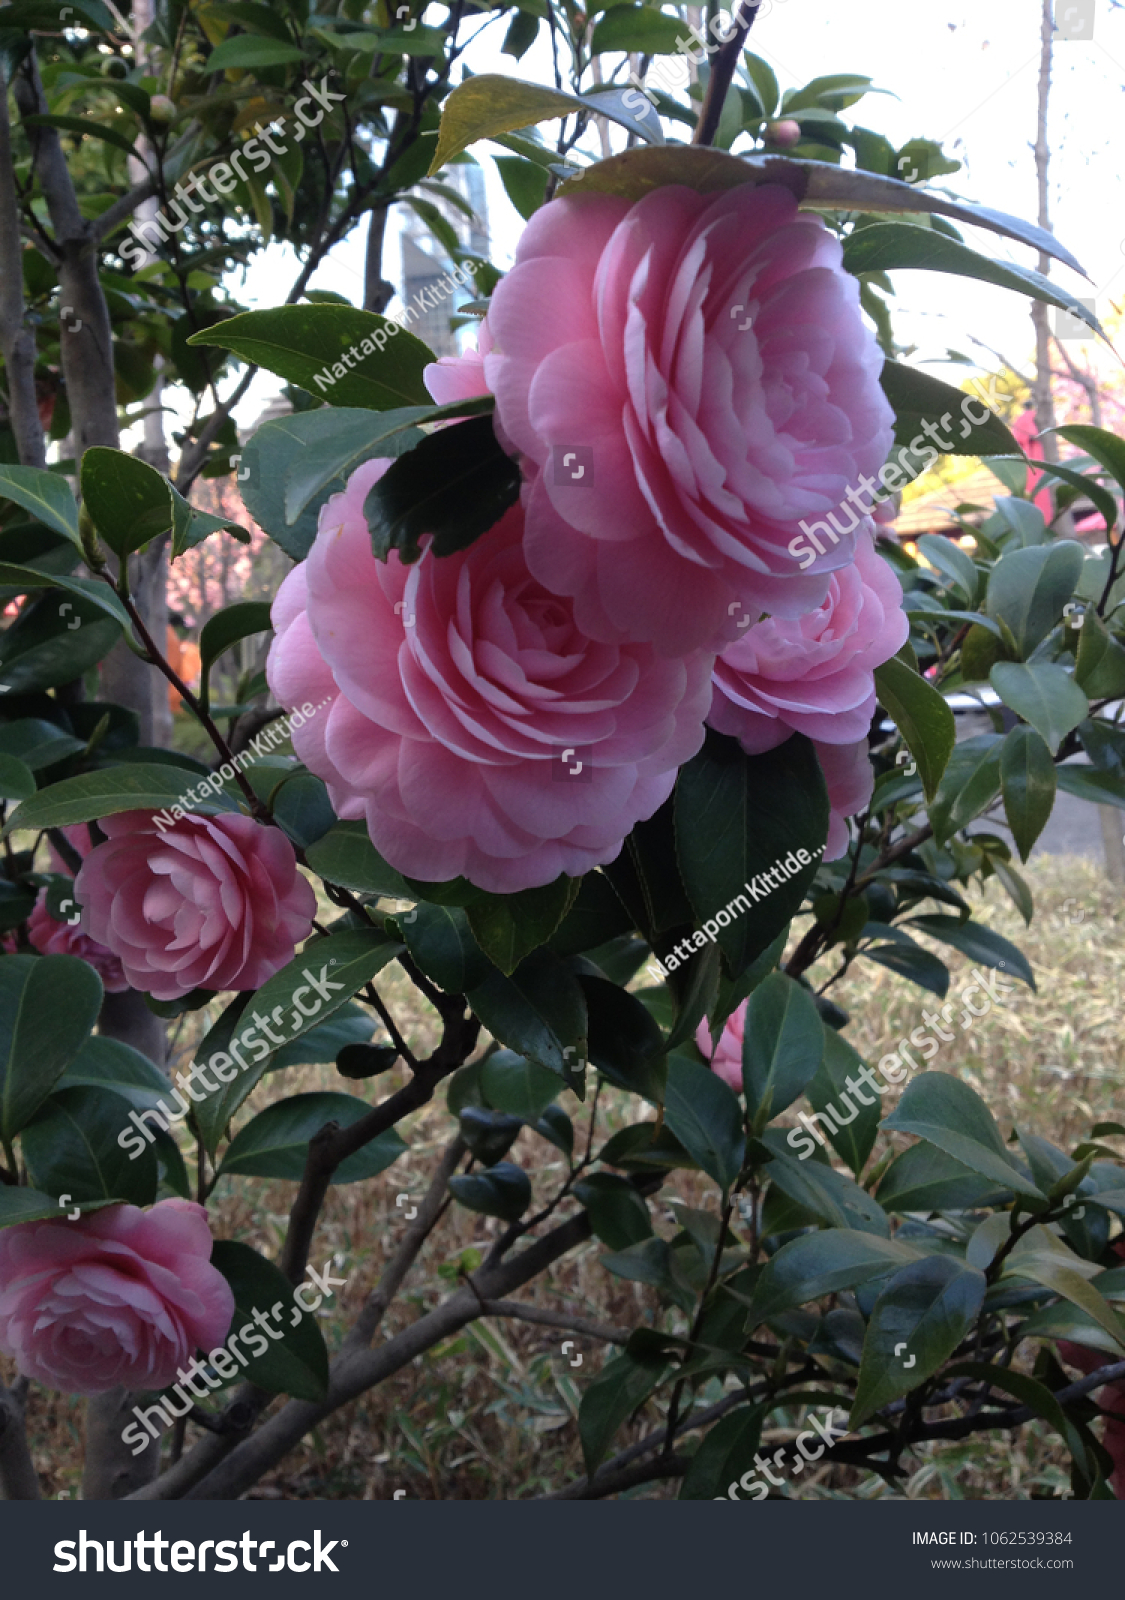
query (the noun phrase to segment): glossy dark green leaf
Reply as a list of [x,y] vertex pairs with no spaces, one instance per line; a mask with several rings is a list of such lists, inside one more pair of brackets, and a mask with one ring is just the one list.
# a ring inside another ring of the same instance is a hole
[[130,1102],[107,1088],[77,1087],[57,1090],[22,1131],[21,1144],[34,1187],[58,1195],[68,1193],[77,1201],[118,1199],[143,1207],[151,1205],[157,1196],[157,1159],[150,1144],[134,1158],[119,1142],[119,1134],[129,1126]]
[[508,1050],[492,1052],[480,1065],[480,1086],[488,1105],[492,1108],[534,1123],[557,1097],[562,1088],[558,1074]]
[[0,961],[0,1138],[9,1143],[35,1114],[86,1041],[97,1018],[103,995],[101,981],[89,964],[69,955],[32,956],[12,954]]
[[[189,345],[214,345],[230,350],[243,361],[259,365],[332,405],[383,411],[398,407],[430,404],[430,397],[422,379],[422,369],[434,359],[427,346],[405,328],[379,315],[345,306],[303,304],[239,314],[190,337]],[[354,366],[342,362],[344,353],[352,355]]]
[[897,1213],[972,1210],[990,1204],[1003,1204],[1010,1190],[980,1175],[932,1144],[921,1142],[910,1147],[896,1156],[886,1171],[877,1191],[877,1198],[885,1211]]
[[950,976],[948,968],[932,953],[917,945],[896,943],[866,945],[860,952],[862,958],[873,961],[942,999],[948,991]]
[[580,1179],[574,1188],[575,1196],[588,1212],[595,1236],[612,1251],[623,1250],[653,1235],[653,1227],[645,1200],[628,1181],[615,1175],[599,1172]]
[[655,1104],[662,1100],[665,1082],[664,1039],[652,1016],[637,997],[605,979],[584,974],[578,977],[587,1008],[588,1060],[616,1086],[642,1095]]
[[665,1103],[665,1124],[699,1165],[727,1192],[736,1180],[743,1164],[745,1145],[740,1104],[733,1091],[715,1073],[684,1057],[674,1055],[669,1059]]
[[499,445],[491,417],[481,416],[436,431],[396,461],[370,489],[363,505],[376,557],[385,561],[393,548],[407,563],[417,561],[423,551],[419,540],[429,535],[432,553],[440,558],[467,548],[496,523],[518,500],[521,479],[518,465]]
[[1027,860],[1032,848],[1051,815],[1057,789],[1056,771],[1050,752],[1041,735],[1028,726],[1021,725],[1009,731],[1002,748],[1000,762],[1001,789],[1006,817],[1022,861]]
[[119,1040],[99,1035],[88,1037],[56,1083],[56,1091],[79,1087],[109,1089],[133,1106],[141,1109],[156,1105],[162,1097],[168,1095],[169,1085],[164,1073],[150,1060],[139,1051]]
[[659,1384],[667,1368],[667,1362],[638,1362],[631,1355],[623,1354],[612,1358],[585,1389],[579,1408],[578,1426],[587,1474],[592,1475],[598,1468],[618,1430]]
[[748,1000],[744,1024],[742,1062],[743,1087],[754,1131],[760,1131],[798,1098],[815,1078],[825,1050],[825,1030],[810,992],[782,972],[773,972],[755,989]]
[[[973,920],[963,921],[955,917],[940,915],[924,915],[910,918],[908,925],[949,945],[970,959],[991,968],[1000,968],[1024,982],[1034,991],[1035,987],[1033,971],[1025,956],[1015,945],[983,924]],[[999,979],[997,993],[1003,988],[1003,980]]]
[[272,1021],[273,1042],[278,1045],[293,1041],[323,1023],[403,950],[403,945],[376,928],[344,930],[313,941],[252,996],[247,1015],[256,1012]]
[[602,12],[589,47],[592,55],[610,52],[638,52],[644,55],[676,54],[679,48],[678,39],[683,39],[689,47],[693,43],[685,25],[676,18],[643,5],[617,4]]
[[972,1328],[981,1309],[986,1286],[984,1272],[948,1256],[934,1255],[898,1270],[877,1300],[868,1325],[853,1408],[848,1423],[854,1430],[883,1407],[921,1384],[947,1360]]
[[474,937],[467,912],[463,907],[438,905],[421,902],[410,912],[398,915],[398,923],[410,954],[422,972],[448,994],[462,994],[487,981],[494,968]]
[[832,1228],[868,1232],[885,1237],[889,1231],[888,1220],[877,1202],[857,1184],[825,1163],[800,1158],[782,1152],[780,1137],[770,1133],[766,1141],[774,1150],[774,1158],[769,1162],[766,1173],[771,1182],[795,1205]]
[[[278,1102],[258,1113],[230,1142],[219,1170],[221,1174],[300,1180],[304,1174],[310,1140],[327,1124],[334,1121],[341,1128],[351,1127],[370,1112],[371,1106],[359,1098],[331,1092],[300,1094]],[[378,1175],[394,1163],[408,1148],[395,1128],[375,1136],[356,1153],[347,1157],[334,1172],[332,1184],[356,1182]]]
[[[796,734],[772,752],[747,757],[734,740],[710,733],[702,751],[681,769],[675,793],[676,850],[685,888],[701,934],[713,932],[733,975],[745,971],[797,912],[823,852],[828,820],[827,794],[813,744]],[[730,919],[726,927],[718,925],[719,912]]]
[[922,1252],[907,1242],[857,1230],[833,1228],[799,1236],[785,1244],[766,1263],[754,1289],[748,1331],[763,1322],[829,1294],[852,1289],[920,1258]]
[[139,458],[118,450],[95,446],[86,450],[81,461],[80,478],[83,503],[103,541],[121,557],[136,550],[153,538],[171,529],[173,522],[173,508],[169,483],[160,473]]
[[929,682],[896,656],[875,670],[875,682],[880,702],[893,720],[915,760],[927,798],[932,800],[954,747],[956,736],[954,716],[944,698]]
[[1006,550],[991,571],[987,593],[988,615],[1001,619],[1009,629],[1025,660],[1061,619],[1064,604],[1072,597],[1081,574],[1084,558],[1083,546],[1071,540],[1023,549]]
[[20,506],[45,526],[63,535],[74,545],[80,545],[77,504],[66,478],[60,474],[44,469],[6,463],[0,466],[0,497]]
[[[157,763],[122,765],[78,775],[55,783],[19,805],[9,818],[4,833],[19,829],[61,828],[73,823],[88,822],[131,809],[161,811],[178,803],[187,806],[186,795],[198,790],[200,780],[197,772]],[[210,814],[237,809],[236,802],[220,791],[210,790],[206,795],[190,802],[190,810]]]
[[543,887],[506,895],[485,895],[468,908],[468,921],[480,950],[503,972],[510,975],[526,956],[549,940],[560,924],[578,894],[580,880],[562,876]]
[[587,1028],[586,1003],[576,977],[554,952],[544,949],[533,952],[510,977],[497,971],[467,993],[468,1002],[484,1026],[500,1044],[564,1076],[581,1074],[587,1055]]
[[69,1201],[61,1206],[58,1197],[44,1194],[30,1187],[0,1186],[0,1229],[27,1222],[58,1220],[77,1207],[85,1214],[96,1211],[113,1202],[99,1201]]
[[[895,440],[897,445],[921,452],[937,448],[948,454],[982,456],[1020,451],[1017,442],[1003,421],[979,402],[971,401],[974,411],[965,411],[964,404],[970,397],[927,372],[890,360],[884,363],[880,376],[880,383],[895,412]],[[939,435],[933,446],[923,424],[929,424]]]
[[1116,698],[1125,693],[1125,647],[1111,635],[1093,607],[1087,607],[1079,636],[1075,675],[1075,680],[1090,699]]
[[310,868],[330,883],[361,893],[372,893],[398,899],[413,899],[413,894],[406,882],[375,850],[363,821],[342,821],[306,849],[306,857]]
[[302,51],[296,46],[278,39],[241,34],[222,40],[210,53],[206,66],[207,72],[218,72],[236,68],[249,69],[293,63],[302,61]]
[[484,1172],[452,1178],[449,1183],[449,1191],[459,1203],[470,1210],[511,1222],[518,1221],[531,1203],[532,1194],[530,1181],[523,1170],[511,1163],[499,1162]]
[[220,1240],[213,1245],[212,1263],[227,1280],[236,1299],[229,1346],[235,1359],[242,1363],[246,1380],[266,1390],[317,1403],[324,1400],[328,1387],[328,1353],[316,1318],[295,1302],[294,1287],[277,1268],[244,1243]]
[[1034,727],[1044,740],[1052,755],[1056,753],[1063,738],[1089,715],[1089,702],[1073,676],[1060,665],[1038,662],[1028,665],[1000,661],[991,669],[990,682],[1003,701]]
[[[857,1177],[865,1164],[876,1139],[881,1113],[879,1096],[867,1080],[859,1078],[866,1064],[843,1035],[833,1027],[823,1027],[823,1056],[816,1073],[805,1092],[813,1111],[840,1113],[829,1117],[833,1127],[827,1129],[823,1123],[816,1125],[826,1134],[837,1153]],[[844,1123],[845,1106],[854,1114]],[[863,1098],[871,1102],[864,1106]]]
[[935,838],[940,842],[972,820],[990,805],[1001,789],[1000,760],[1003,738],[995,732],[971,736],[959,742],[953,751],[929,810]]
[[[752,1484],[740,1485],[739,1480],[750,1476],[761,1441],[762,1413],[759,1407],[742,1406],[723,1417],[706,1432],[687,1469],[677,1497],[682,1500],[738,1499],[751,1488]],[[754,1481],[764,1485],[763,1479],[753,1474]]]
[[229,648],[245,638],[272,630],[271,607],[268,602],[248,601],[229,605],[208,619],[201,630],[199,644],[201,664],[200,673],[200,698],[205,708],[209,700],[209,675],[214,662]]
[[909,1081],[898,1104],[884,1122],[885,1127],[923,1138],[977,1173],[1007,1189],[1042,1200],[1040,1189],[1019,1171],[986,1104],[969,1085],[948,1074],[929,1071]]

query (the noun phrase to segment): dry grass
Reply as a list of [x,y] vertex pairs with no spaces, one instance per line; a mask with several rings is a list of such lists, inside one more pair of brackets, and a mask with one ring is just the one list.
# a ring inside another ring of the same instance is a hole
[[[415,1361],[378,1389],[340,1411],[302,1442],[250,1497],[383,1499],[404,1488],[411,1498],[515,1499],[551,1492],[582,1473],[574,1417],[582,1383],[601,1366],[603,1351],[578,1340],[583,1366],[574,1370],[561,1352],[562,1333],[524,1323],[490,1321],[477,1324]],[[1125,952],[1118,936],[1122,903],[1091,862],[1043,857],[1028,869],[1038,912],[1029,931],[997,886],[980,909],[981,918],[1025,949],[1036,970],[1038,994],[1019,987],[1004,1008],[996,1008],[944,1047],[932,1066],[959,1074],[985,1097],[1007,1132],[1015,1120],[1069,1148],[1099,1119],[1125,1119],[1117,1084],[1122,1026],[1114,1010]],[[315,1263],[335,1254],[348,1281],[322,1325],[330,1350],[339,1343],[405,1226],[395,1195],[419,1196],[452,1126],[442,1098],[408,1125],[409,1154],[375,1181],[332,1189],[317,1238]],[[927,1499],[1017,1499],[1065,1491],[1069,1478],[1062,1446],[1037,1424],[1013,1442],[998,1434],[914,1452],[906,1494]],[[602,1247],[592,1243],[520,1293],[529,1301],[610,1324],[662,1321],[653,1292],[613,1277],[597,1264]],[[933,998],[871,963],[862,963],[831,992],[853,1015],[848,1036],[866,1059],[876,1061],[921,1021]],[[454,1206],[430,1240],[383,1328],[392,1335],[433,1305],[478,1261],[500,1225]],[[295,1188],[291,1183],[225,1178],[212,1201],[216,1232],[276,1252]],[[34,1450],[46,1492],[76,1491],[80,1472],[80,1402],[35,1390],[29,1408]],[[888,1492],[879,1479],[852,1469],[826,1466],[791,1488],[803,1498],[880,1497]],[[411,1042],[424,1050],[434,1043],[433,1019],[406,981],[384,974],[379,986]],[[378,1099],[401,1080],[395,1072],[364,1084],[344,1083],[330,1066],[288,1071],[285,1092],[329,1087]],[[525,1132],[512,1153],[535,1173],[537,1194],[547,1195],[565,1171],[558,1151]],[[676,1173],[662,1194],[658,1212],[671,1233],[670,1196],[713,1206],[699,1175]],[[599,1136],[637,1117],[624,1096],[602,1096]],[[277,1094],[281,1084],[267,1077],[243,1116]],[[970,963],[953,954],[953,995],[969,980]],[[649,1404],[634,1436],[659,1424],[660,1408]],[[636,1490],[640,1498],[672,1497],[673,1487]],[[772,1420],[780,1435],[797,1419],[779,1411]],[[574,1117],[581,1138],[585,1113]]]

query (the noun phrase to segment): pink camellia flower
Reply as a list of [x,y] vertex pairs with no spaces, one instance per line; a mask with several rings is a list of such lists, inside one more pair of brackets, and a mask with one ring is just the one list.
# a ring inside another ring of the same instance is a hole
[[300,758],[326,781],[339,816],[365,818],[374,845],[399,872],[428,881],[462,875],[486,890],[505,893],[538,886],[612,860],[635,822],[651,816],[672,790],[678,767],[701,747],[712,656],[669,660],[644,645],[592,641],[578,628],[571,603],[548,592],[528,571],[523,545],[524,517],[517,506],[464,552],[438,558],[426,551],[415,565],[375,559],[363,513],[364,497],[388,463],[375,460],[364,463],[321,511],[320,530],[307,561],[287,576],[273,606],[275,638],[266,668],[272,691],[284,706],[336,695],[330,709],[294,733]]
[[423,369],[423,380],[435,403],[439,405],[448,405],[459,401],[478,397],[488,393],[484,362],[492,347],[491,335],[486,321],[481,324],[478,336],[478,348],[455,356],[441,358]]
[[298,870],[292,844],[278,828],[264,826],[242,814],[185,815],[160,830],[151,811],[130,811],[107,817],[99,823],[108,840],[91,851],[76,878],[76,895],[83,908],[82,928],[119,957],[130,985],[164,1001],[180,997],[199,987],[217,990],[254,990],[292,959],[296,944],[309,935],[316,907],[314,890]]
[[849,744],[866,737],[875,708],[874,670],[898,652],[909,634],[901,587],[891,568],[877,552],[868,533],[860,534],[854,565],[831,574],[827,596],[820,608],[795,621],[772,616],[756,622],[720,655],[714,670],[715,696],[707,721],[718,730],[736,737],[748,753],[759,753],[783,743],[794,730],[820,743]]
[[212,1240],[204,1207],[176,1197],[159,1203],[146,1213],[129,1204],[105,1208],[76,1219],[22,1223],[0,1231],[0,1351],[14,1359],[20,1372],[51,1389],[88,1396],[121,1386],[156,1391],[172,1382],[197,1349],[208,1351],[226,1337],[234,1312],[234,1296],[225,1278],[210,1263]]
[[[78,957],[93,967],[98,974],[107,993],[121,993],[130,986],[118,957],[82,930],[76,905],[62,908],[70,912],[70,916],[58,921],[48,910],[46,890],[40,894],[28,920],[28,938],[33,947],[43,954],[65,954]],[[88,824],[67,826],[61,830],[72,847],[84,858],[92,846]],[[70,867],[52,846],[49,852],[53,871],[68,875]]]
[[716,1074],[739,1094],[743,1088],[742,1065],[742,1053],[747,1001],[743,1001],[726,1021],[717,1044],[714,1044],[706,1020],[700,1023],[696,1035],[696,1043]]
[[848,565],[862,516],[852,507],[818,560],[800,524],[843,508],[847,492],[878,471],[891,444],[893,413],[878,383],[883,357],[860,312],[857,280],[842,269],[842,246],[815,214],[799,213],[792,193],[778,185],[743,185],[716,195],[663,185],[637,202],[602,194],[555,200],[537,211],[520,239],[514,267],[494,291],[488,320],[495,345],[484,366],[504,435],[523,453],[527,476],[527,559],[531,572],[552,592],[574,596],[576,623],[593,639],[645,639],[669,655],[729,641],[747,614],[797,617],[822,603],[831,569]]
[[825,780],[830,806],[828,835],[822,859],[835,860],[845,852],[849,838],[846,820],[862,811],[871,797],[874,786],[874,775],[865,738],[849,745],[814,741],[817,757]]

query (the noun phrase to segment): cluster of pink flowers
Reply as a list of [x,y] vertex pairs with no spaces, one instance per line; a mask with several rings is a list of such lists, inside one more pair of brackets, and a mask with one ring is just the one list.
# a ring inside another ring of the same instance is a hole
[[374,559],[362,507],[389,461],[367,461],[323,508],[314,549],[278,592],[268,680],[282,705],[329,699],[327,711],[293,738],[299,756],[326,781],[340,816],[365,819],[374,844],[397,870],[424,881],[461,875],[491,892],[517,892],[612,861],[634,824],[652,815],[671,792],[678,768],[700,748],[707,722],[758,753],[801,731],[816,740],[834,813],[828,855],[847,841],[843,818],[862,806],[872,786],[865,738],[874,704],[873,668],[898,651],[908,631],[897,580],[875,551],[870,520],[805,571],[788,550],[801,521],[836,508],[849,486],[881,466],[891,442],[892,412],[877,381],[883,359],[859,309],[857,282],[842,270],[839,241],[783,188],[746,185],[713,197],[670,185],[635,203],[601,194],[554,201],[538,210],[522,237],[513,269],[496,289],[477,353],[430,366],[426,382],[441,404],[492,392],[498,440],[521,461],[522,501],[463,553],[412,564]]

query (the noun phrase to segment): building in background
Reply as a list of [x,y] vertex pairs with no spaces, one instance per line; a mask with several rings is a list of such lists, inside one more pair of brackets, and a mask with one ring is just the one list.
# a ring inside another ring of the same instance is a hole
[[[456,355],[461,347],[456,333],[450,326],[450,318],[457,304],[472,297],[469,291],[446,295],[427,307],[425,291],[443,285],[454,262],[419,214],[408,210],[401,235],[402,283],[401,296],[404,307],[414,311],[407,326],[439,356]],[[471,219],[454,205],[431,193],[424,196],[425,205],[434,205],[455,233],[462,253],[487,259],[489,247],[488,211],[484,172],[479,165],[466,163],[454,165],[443,177],[443,182],[457,191],[474,212]]]

